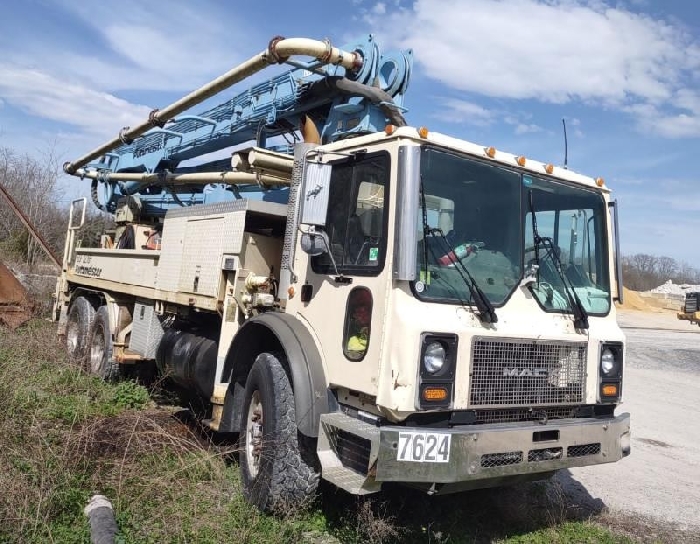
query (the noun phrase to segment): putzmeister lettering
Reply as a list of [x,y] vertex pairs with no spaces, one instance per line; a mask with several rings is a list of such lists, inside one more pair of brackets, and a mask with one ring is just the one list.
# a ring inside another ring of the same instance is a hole
[[101,268],[92,266],[86,266],[80,265],[76,267],[76,273],[82,275],[94,277],[100,277],[102,272]]

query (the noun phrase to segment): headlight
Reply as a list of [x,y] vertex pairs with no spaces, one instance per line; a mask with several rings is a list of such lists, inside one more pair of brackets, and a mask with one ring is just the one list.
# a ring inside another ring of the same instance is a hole
[[607,348],[602,351],[600,364],[603,375],[610,376],[616,372],[617,363],[613,351]]
[[431,342],[425,349],[423,359],[424,366],[427,372],[434,374],[442,369],[446,358],[446,352],[444,346],[438,342]]

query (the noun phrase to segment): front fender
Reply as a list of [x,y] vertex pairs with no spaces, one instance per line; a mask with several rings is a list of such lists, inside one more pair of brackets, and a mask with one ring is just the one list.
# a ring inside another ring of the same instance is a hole
[[297,425],[300,432],[308,437],[318,437],[320,415],[329,412],[329,394],[321,356],[309,331],[299,320],[289,314],[273,312],[268,312],[247,320],[239,330],[233,340],[225,361],[224,374],[229,380],[229,388],[226,395],[222,420],[220,430],[238,431],[243,388],[248,373],[256,356],[263,352],[273,352],[281,349],[285,354],[294,392]]

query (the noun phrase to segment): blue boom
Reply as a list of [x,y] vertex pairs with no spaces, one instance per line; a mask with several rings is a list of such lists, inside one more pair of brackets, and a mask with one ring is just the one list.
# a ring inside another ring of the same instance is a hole
[[[142,216],[159,217],[172,207],[235,199],[238,191],[258,193],[247,196],[286,202],[286,190],[261,191],[260,185],[238,186],[235,191],[225,183],[190,184],[171,186],[160,182],[118,181],[117,173],[150,174],[173,174],[232,171],[229,159],[212,161],[185,167],[182,162],[250,141],[258,147],[289,154],[293,153],[293,141],[298,139],[297,131],[303,122],[311,119],[325,143],[352,136],[382,130],[387,123],[404,125],[402,104],[409,82],[412,66],[412,52],[407,51],[382,54],[371,35],[342,49],[357,53],[362,60],[361,66],[354,70],[337,65],[326,65],[316,60],[306,63],[281,60],[294,68],[255,85],[221,104],[195,115],[184,114],[150,130],[132,141],[122,137],[122,144],[86,166],[86,170],[100,173],[91,186],[93,201],[101,209],[114,213],[119,198],[125,195],[138,195],[142,205]],[[285,138],[277,138],[277,145],[269,141],[280,136]]]

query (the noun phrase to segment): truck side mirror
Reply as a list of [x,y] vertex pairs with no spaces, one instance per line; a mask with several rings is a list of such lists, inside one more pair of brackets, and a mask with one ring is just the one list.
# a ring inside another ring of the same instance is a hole
[[304,252],[313,257],[328,253],[330,245],[328,236],[326,232],[322,230],[318,230],[311,226],[308,231],[303,233],[301,237],[301,248]]
[[622,266],[620,250],[619,231],[619,222],[618,218],[619,210],[617,199],[608,203],[609,213],[614,213],[613,218],[614,254],[614,264],[617,296],[612,299],[617,300],[621,305],[623,302],[623,289]]
[[329,197],[329,193],[332,165],[324,163],[307,161],[305,165],[302,185],[299,193],[301,212],[300,223],[308,225],[325,226],[326,222]]

